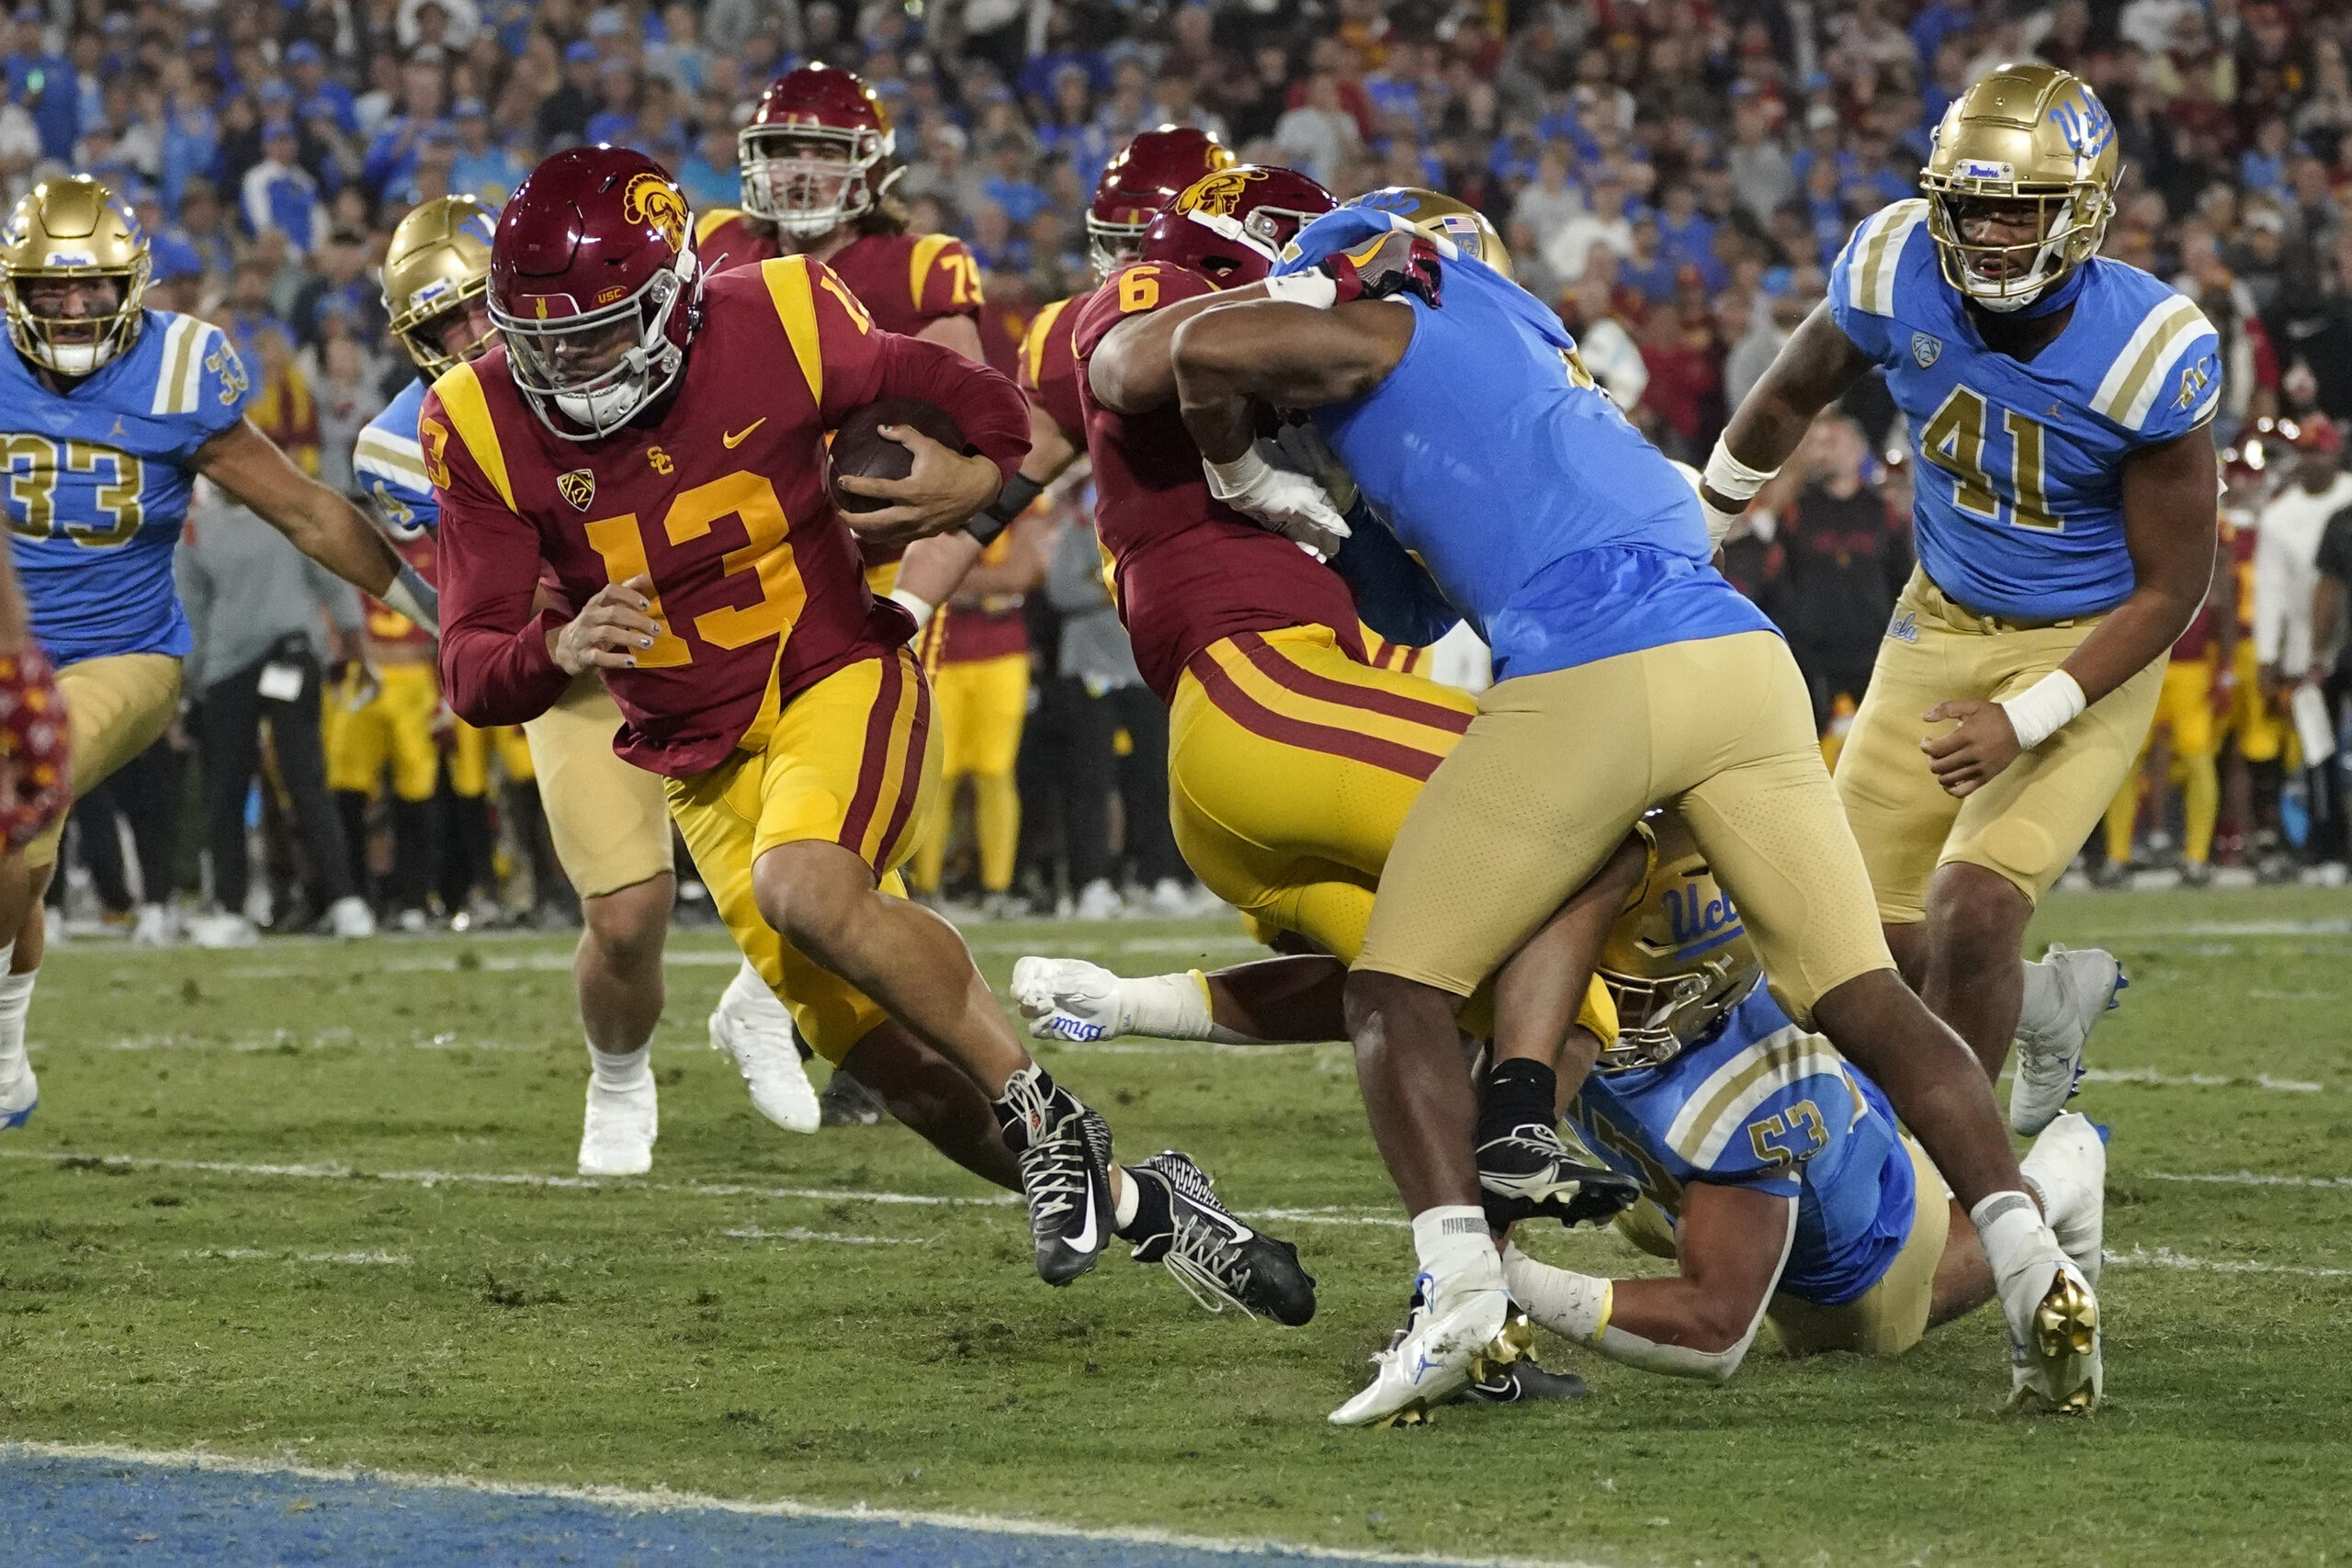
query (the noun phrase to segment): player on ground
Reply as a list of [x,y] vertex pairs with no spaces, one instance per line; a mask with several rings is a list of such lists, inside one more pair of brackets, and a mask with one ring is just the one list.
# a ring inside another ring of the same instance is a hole
[[[967,437],[968,454],[885,426],[914,454],[905,480],[843,479],[848,490],[893,502],[859,523],[900,539],[957,525],[992,500],[1024,448],[1026,413],[1012,383],[940,346],[876,330],[856,298],[820,265],[797,255],[703,279],[687,233],[684,200],[661,166],[638,152],[593,147],[559,153],[536,169],[500,218],[488,301],[501,344],[437,380],[419,416],[420,453],[440,504],[451,610],[441,661],[452,706],[471,723],[527,722],[560,699],[581,671],[600,669],[625,720],[615,743],[626,760],[663,774],[670,807],[729,926],[817,1052],[885,1095],[896,1113],[961,1165],[1026,1193],[1040,1274],[1060,1284],[1091,1268],[1114,1230],[1196,1291],[1295,1323],[1312,1314],[1312,1286],[1290,1248],[1230,1219],[1193,1162],[1171,1152],[1130,1168],[1111,1163],[1109,1127],[1028,1057],[951,925],[904,898],[897,873],[938,786],[928,690],[910,649],[910,617],[866,589],[852,534],[827,499],[820,441],[851,411],[889,397],[936,403]],[[542,571],[577,610],[536,608]]]
[[[984,360],[978,319],[985,300],[978,262],[952,234],[910,234],[906,209],[889,195],[902,173],[889,112],[869,85],[853,72],[811,62],[783,73],[766,89],[738,139],[742,208],[707,210],[695,221],[695,246],[712,274],[797,253],[823,264],[853,291],[879,329],[941,344],[975,363]],[[874,539],[860,540],[870,587],[907,606],[921,626],[955,591],[985,542],[956,531],[913,547]]]
[[1997,1275],[2018,1354],[2016,1378],[2061,1404],[2096,1346],[2096,1300],[2023,1190],[1984,1077],[1959,1041],[1901,981],[1871,911],[1868,876],[1823,769],[1802,675],[1770,624],[1712,568],[1704,521],[1690,485],[1591,383],[1557,317],[1489,267],[1381,212],[1346,209],[1310,226],[1277,271],[1278,298],[1205,311],[1179,327],[1172,345],[1183,414],[1217,493],[1278,526],[1323,541],[1349,529],[1308,480],[1303,492],[1253,450],[1257,400],[1312,411],[1319,431],[1399,542],[1423,558],[1446,606],[1469,616],[1493,650],[1498,678],[1459,742],[1420,793],[1389,857],[1346,998],[1364,1097],[1382,1154],[1412,1216],[1428,1302],[1376,1381],[1333,1415],[1341,1423],[1375,1422],[1466,1378],[1507,1312],[1507,1292],[1480,1203],[1475,1089],[1455,1043],[1457,1011],[1602,865],[1647,807],[1674,800],[1743,909],[1780,993],[1885,1087],[1972,1212]]
[[[75,176],[43,181],[17,201],[0,234],[0,298],[11,341],[0,356],[0,461],[6,465],[5,508],[15,561],[40,647],[52,665],[70,717],[73,791],[85,792],[158,738],[178,708],[181,662],[192,637],[174,586],[173,558],[196,476],[203,474],[336,574],[430,624],[435,598],[349,501],[303,473],[244,417],[249,378],[220,329],[192,318],[142,308],[150,270],[149,239],[127,208],[98,180]],[[41,896],[55,864],[60,824],[0,857],[0,1125],[19,1123],[37,1096],[24,1045],[26,1019],[42,951]]]
[[1917,459],[1914,524],[1920,565],[1900,603],[1837,768],[1838,793],[1865,856],[1888,942],[1926,999],[1996,1075],[2025,1014],[2010,1123],[2028,1135],[2048,1124],[2074,1089],[2089,1025],[2110,1002],[2120,974],[2109,955],[2088,949],[2037,969],[2020,965],[2020,942],[2039,897],[2061,876],[2132,769],[2156,708],[2166,651],[2205,599],[2216,553],[2216,461],[2208,423],[2221,401],[2219,339],[2194,303],[2142,271],[2096,254],[2112,212],[2119,168],[2115,124],[2086,85],[2068,72],[2037,62],[2001,67],[1954,101],[1937,131],[1918,198],[1891,205],[1860,227],[1833,268],[1828,299],[1805,321],[1731,420],[1705,470],[1715,536],[1789,456],[1818,412],[1876,366],[1907,419]]
[[[1537,1323],[1618,1361],[1663,1374],[1722,1382],[1732,1375],[1768,1318],[1785,1350],[1901,1356],[1932,1328],[1993,1299],[1996,1280],[1973,1234],[1924,1152],[1900,1130],[1881,1089],[1824,1039],[1793,1025],[1763,985],[1758,955],[1676,812],[1651,818],[1601,880],[1628,869],[1639,883],[1610,934],[1600,966],[1620,1009],[1620,1035],[1566,1112],[1590,1146],[1641,1185],[1645,1201],[1618,1218],[1620,1230],[1647,1252],[1680,1262],[1675,1277],[1610,1280],[1541,1263],[1510,1247],[1503,1261],[1513,1296]],[[2068,1256],[2094,1286],[2099,1275],[2105,1152],[2098,1132],[2081,1115],[2062,1115],[2041,1134],[2021,1167]],[[2086,1407],[2099,1389],[2097,1366],[2086,1369],[2075,1397]]]
[[[578,1167],[583,1176],[627,1176],[648,1171],[658,1132],[658,1095],[650,1065],[650,1041],[666,1000],[662,954],[675,889],[670,819],[660,776],[622,761],[612,750],[623,716],[594,671],[582,671],[552,705],[523,726],[558,858],[581,897],[583,930],[573,964],[575,990],[592,1066]],[[413,535],[435,529],[439,516],[418,438],[418,422],[429,384],[459,363],[476,360],[497,341],[485,304],[495,216],[476,198],[459,196],[425,202],[404,218],[392,234],[383,275],[387,314],[420,374],[357,438],[354,466],[390,528]],[[709,1043],[734,1059],[762,1115],[789,1131],[815,1132],[818,1110],[783,1007],[747,958],[709,1017]]]

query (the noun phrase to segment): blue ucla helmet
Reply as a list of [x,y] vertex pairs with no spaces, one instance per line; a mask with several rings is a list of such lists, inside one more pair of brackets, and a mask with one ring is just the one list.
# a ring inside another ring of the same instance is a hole
[[1637,827],[1649,852],[1645,875],[1606,937],[1597,968],[1621,1015],[1619,1037],[1599,1058],[1604,1071],[1661,1065],[1702,1039],[1748,993],[1761,971],[1760,959],[1731,899],[1719,886],[1680,815],[1669,807],[1646,817]]

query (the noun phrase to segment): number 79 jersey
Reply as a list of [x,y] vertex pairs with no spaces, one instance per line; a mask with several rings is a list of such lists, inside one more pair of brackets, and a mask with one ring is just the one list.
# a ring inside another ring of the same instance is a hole
[[2121,471],[2131,452],[2193,431],[2218,410],[2222,378],[2217,333],[2192,301],[2137,267],[2097,256],[2086,262],[2068,325],[2029,363],[1986,348],[1960,292],[1944,278],[1922,198],[1894,203],[1860,224],[1834,265],[1828,291],[1831,315],[1849,338],[1884,370],[1890,391],[1905,416],[1916,459],[1915,533],[1921,568],[1950,598],[1976,614],[2042,623],[2105,612],[2129,597],[2135,581],[2124,538]]
[[58,665],[134,652],[185,656],[192,644],[175,590],[172,564],[194,483],[196,454],[208,441],[242,421],[249,393],[247,374],[220,330],[191,317],[148,310],[133,344],[64,394],[51,390],[14,349],[0,348],[0,498],[37,638]]

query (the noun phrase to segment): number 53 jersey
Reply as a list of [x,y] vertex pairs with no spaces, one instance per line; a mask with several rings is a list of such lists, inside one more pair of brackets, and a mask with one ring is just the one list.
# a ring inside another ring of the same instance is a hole
[[536,718],[571,685],[546,647],[569,613],[532,611],[542,562],[574,606],[610,584],[647,576],[660,635],[631,667],[603,671],[625,720],[615,748],[627,761],[676,779],[707,772],[737,748],[763,746],[782,707],[831,673],[903,644],[914,629],[905,611],[868,592],[854,537],[827,499],[824,437],[852,409],[889,397],[933,401],[956,419],[968,444],[1010,473],[1027,449],[1027,407],[1011,380],[944,347],[877,330],[856,298],[825,266],[797,255],[726,272],[707,281],[701,321],[672,395],[618,432],[584,443],[557,437],[514,389],[503,347],[444,375],[424,400],[417,425],[421,458],[439,506],[444,684],[458,715],[481,726]]
[[37,637],[55,664],[140,652],[184,657],[191,647],[190,631],[174,588],[173,557],[190,500],[197,453],[208,441],[242,421],[249,393],[247,374],[220,330],[188,316],[147,310],[133,344],[63,394],[50,389],[14,350],[0,349],[0,497]]
[[2221,404],[2222,371],[2217,333],[2193,302],[2137,267],[2096,256],[2082,265],[2069,323],[2029,363],[1987,349],[1960,292],[1944,279],[1922,198],[1894,203],[1860,224],[1833,266],[1828,300],[1833,319],[1855,344],[1883,368],[1892,396],[1905,416],[1916,457],[1915,529],[1920,567],[1949,598],[1980,615],[2042,623],[2102,613],[2123,602],[2135,585],[2123,532],[2122,468],[2132,451],[2177,437],[2209,421]]

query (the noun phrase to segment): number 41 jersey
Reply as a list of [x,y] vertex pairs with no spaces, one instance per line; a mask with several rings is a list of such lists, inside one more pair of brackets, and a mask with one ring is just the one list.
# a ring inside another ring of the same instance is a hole
[[1916,468],[1915,529],[1920,567],[1949,597],[1973,613],[2040,623],[2102,613],[2123,602],[2135,584],[2123,535],[2122,468],[2132,451],[2177,437],[2211,419],[2220,404],[2222,372],[2217,335],[2193,301],[2129,264],[2096,257],[2083,264],[2068,325],[2029,363],[1987,349],[1961,293],[1944,278],[1922,198],[1884,208],[1859,227],[1834,265],[1828,292],[1831,315],[1849,338],[1881,367],[1908,424]]
[[0,347],[0,497],[38,640],[57,665],[130,653],[187,654],[191,635],[174,587],[173,558],[192,491],[195,455],[207,442],[242,420],[248,397],[248,375],[220,330],[191,317],[147,310],[132,345],[63,394],[50,390],[18,352]]

